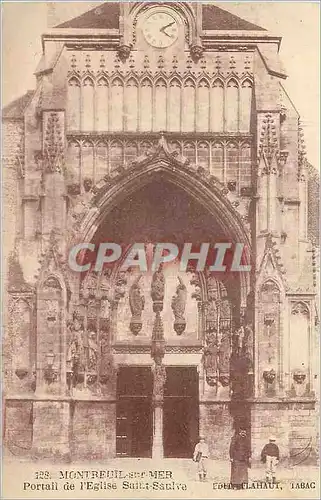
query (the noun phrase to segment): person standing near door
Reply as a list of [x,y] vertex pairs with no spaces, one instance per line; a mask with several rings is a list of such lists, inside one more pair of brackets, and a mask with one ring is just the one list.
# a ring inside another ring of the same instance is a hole
[[200,435],[199,442],[196,444],[193,455],[193,460],[197,463],[199,478],[200,481],[205,481],[207,474],[207,460],[209,456],[209,449],[204,437]]

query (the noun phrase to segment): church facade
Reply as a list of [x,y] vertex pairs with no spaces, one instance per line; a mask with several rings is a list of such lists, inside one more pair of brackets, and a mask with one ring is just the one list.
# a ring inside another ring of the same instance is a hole
[[[117,457],[190,457],[200,434],[207,437],[212,458],[227,459],[230,440],[235,428],[247,429],[254,460],[271,433],[276,435],[282,457],[292,464],[315,462],[318,448],[317,399],[318,374],[317,247],[311,236],[309,174],[299,116],[282,83],[287,76],[279,59],[280,38],[215,6],[197,3],[107,3],[50,30],[42,36],[43,55],[36,71],[36,88],[4,109],[4,179],[6,284],[4,356],[5,400],[4,428],[7,453],[47,458],[98,459]],[[84,257],[85,271],[75,272],[69,266],[70,250],[80,243],[109,243],[119,244],[125,257],[134,243],[141,243],[147,260],[152,258],[156,243],[191,244],[194,254],[186,271],[181,270],[177,259],[147,272],[122,267],[122,259],[97,271],[91,264],[89,252]],[[226,264],[220,272],[194,266],[201,243],[226,243]],[[243,268],[236,273],[228,264],[236,245],[241,243]]]

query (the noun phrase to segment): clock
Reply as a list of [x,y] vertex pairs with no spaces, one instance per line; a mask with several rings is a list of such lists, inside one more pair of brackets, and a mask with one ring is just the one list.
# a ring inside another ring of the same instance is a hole
[[143,27],[143,33],[146,40],[149,44],[157,48],[164,48],[168,47],[174,43],[178,37],[178,28],[177,21],[169,13],[165,12],[153,12],[145,21]]

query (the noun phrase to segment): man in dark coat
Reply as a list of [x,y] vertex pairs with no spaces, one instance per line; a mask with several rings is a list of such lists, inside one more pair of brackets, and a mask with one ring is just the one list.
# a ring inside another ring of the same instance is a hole
[[266,479],[267,481],[275,483],[276,479],[276,467],[279,461],[279,449],[275,442],[276,438],[273,436],[271,436],[268,443],[263,447],[261,454],[261,461],[266,464]]
[[244,429],[239,429],[232,438],[230,446],[231,475],[230,482],[236,489],[242,489],[244,483],[248,483],[248,469],[250,465],[251,452],[246,430]]

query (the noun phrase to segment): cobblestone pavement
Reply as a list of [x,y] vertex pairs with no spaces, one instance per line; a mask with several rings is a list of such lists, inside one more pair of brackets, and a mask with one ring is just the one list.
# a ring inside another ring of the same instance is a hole
[[[20,460],[9,458],[4,461],[3,472],[3,499],[37,498],[55,499],[66,498],[115,498],[218,498],[245,498],[320,498],[319,489],[319,471],[317,467],[302,466],[288,469],[280,464],[277,473],[278,486],[272,489],[264,482],[264,465],[255,465],[249,471],[249,484],[250,488],[239,491],[229,489],[229,462],[208,460],[208,477],[206,482],[199,483],[195,464],[191,460],[171,459],[158,460],[144,459],[116,459],[104,462],[76,462],[72,464],[54,463],[35,461]],[[92,478],[90,472],[88,477],[74,477],[83,471],[123,471],[121,478]],[[58,490],[42,490],[42,483],[50,486],[52,482],[57,483]],[[50,477],[43,480],[37,478],[41,472],[48,471]],[[105,489],[106,483],[116,483],[115,489]],[[63,489],[67,483],[74,485],[74,490]],[[153,484],[157,483],[155,490]],[[158,471],[169,471],[164,473]]]

